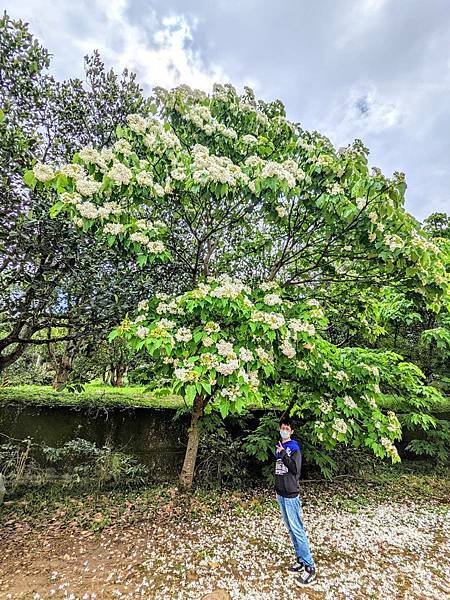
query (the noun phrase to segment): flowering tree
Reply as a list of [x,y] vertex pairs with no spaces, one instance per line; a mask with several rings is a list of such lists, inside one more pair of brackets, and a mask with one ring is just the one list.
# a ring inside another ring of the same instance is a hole
[[390,352],[375,352],[354,348],[339,349],[321,336],[328,326],[323,311],[315,299],[291,302],[275,282],[266,282],[253,289],[239,281],[223,276],[218,279],[209,278],[208,282],[178,296],[170,297],[163,293],[140,303],[135,319],[126,318],[110,335],[110,340],[120,336],[136,351],[146,349],[156,360],[158,374],[172,383],[175,392],[180,393],[193,408],[189,441],[181,476],[182,485],[190,486],[192,480],[199,438],[198,423],[203,413],[218,410],[224,418],[229,412],[240,414],[249,407],[265,406],[265,387],[282,381],[297,386],[304,395],[292,406],[293,412],[306,417],[309,437],[329,450],[341,442],[370,447],[377,456],[399,460],[393,441],[400,437],[400,425],[394,413],[383,414],[376,403],[383,395],[396,393],[409,395],[411,404],[420,408],[437,391],[422,385],[420,370],[411,364],[402,362],[401,357]]
[[350,147],[336,151],[328,140],[315,132],[311,133],[288,121],[282,103],[257,101],[249,89],[240,97],[231,86],[216,86],[212,96],[182,86],[169,92],[157,88],[153,109],[156,116],[129,115],[127,127],[117,128],[118,141],[110,148],[98,150],[88,146],[74,155],[73,163],[55,167],[38,163],[24,177],[31,187],[38,182],[56,190],[59,196],[52,214],[64,211],[84,230],[93,229],[111,245],[117,244],[136,254],[138,263],[144,265],[158,258],[182,262],[194,286],[199,276],[227,272],[236,272],[245,279],[278,279],[288,285],[321,287],[336,280],[371,286],[402,279],[413,293],[422,297],[436,309],[447,284],[443,252],[424,235],[418,223],[403,208],[405,183],[401,173],[388,180],[377,168],[370,173],[367,166],[367,150],[358,140]]
[[[315,298],[326,297],[327,286],[338,281],[347,295],[350,286],[368,290],[399,281],[417,301],[437,312],[448,287],[444,252],[428,238],[403,207],[404,179],[400,173],[388,180],[378,169],[368,172],[366,148],[359,142],[337,152],[324,136],[304,131],[286,119],[283,104],[258,102],[248,88],[240,97],[231,86],[216,86],[211,96],[182,86],[171,91],[156,89],[152,115],[129,115],[127,127],[118,128],[115,145],[100,151],[89,146],[76,153],[70,165],[37,164],[24,176],[29,186],[46,186],[58,195],[51,214],[66,213],[83,231],[91,231],[121,251],[136,256],[137,263],[144,267],[161,260],[183,265],[184,276],[169,284],[175,293],[168,298],[154,297],[140,304],[142,311],[133,321],[128,318],[109,337],[123,336],[134,349],[146,348],[176,387],[193,406],[191,429],[181,482],[191,484],[198,442],[198,420],[206,409],[218,408],[223,415],[265,401],[261,386],[284,380],[307,386],[313,395],[308,407],[297,404],[292,410],[311,410],[316,438],[329,447],[340,441],[370,446],[377,455],[398,459],[391,441],[400,434],[396,416],[384,416],[375,403],[384,380],[378,363],[390,364],[390,374],[397,369],[398,381],[419,404],[428,393],[421,388],[421,372],[401,365],[401,357],[388,352],[362,359],[368,351],[356,348],[339,348],[326,339],[327,324]],[[239,280],[228,278],[232,272]]]

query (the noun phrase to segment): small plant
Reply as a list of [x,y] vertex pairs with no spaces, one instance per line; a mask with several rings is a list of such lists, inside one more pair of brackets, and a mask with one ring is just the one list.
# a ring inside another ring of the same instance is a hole
[[130,488],[144,484],[148,477],[148,470],[146,466],[141,464],[133,457],[120,451],[113,450],[108,442],[101,449],[92,442],[79,437],[66,443],[61,448],[44,447],[44,453],[48,460],[61,472],[67,471],[68,466],[72,468],[72,483],[85,483],[91,480],[99,488],[120,486]]
[[424,439],[414,439],[406,446],[406,450],[420,456],[426,455],[432,459],[436,466],[444,466],[450,462],[450,422],[446,420],[436,420],[434,429],[430,429],[424,433]]
[[34,445],[30,437],[23,440],[12,440],[5,444],[0,445],[0,458],[1,472],[9,484],[8,487],[8,493],[14,493],[23,482],[26,476],[37,476],[41,475],[41,471],[31,452],[33,445]]
[[256,429],[247,435],[244,440],[244,448],[247,453],[253,456],[260,462],[266,462],[268,458],[274,456],[274,449],[279,438],[278,432],[279,428],[278,424],[279,418],[273,414],[266,414],[262,416]]
[[198,460],[196,471],[196,480],[204,487],[226,487],[235,488],[240,486],[251,477],[248,467],[248,456],[241,436],[235,439],[226,428],[222,419],[217,413],[209,413],[203,420],[201,426],[201,435]]

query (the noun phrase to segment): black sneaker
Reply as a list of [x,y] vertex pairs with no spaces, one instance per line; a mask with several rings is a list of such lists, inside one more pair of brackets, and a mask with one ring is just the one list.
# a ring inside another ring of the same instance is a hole
[[305,566],[303,562],[298,558],[297,557],[297,562],[289,568],[289,571],[295,573],[302,573],[304,570]]
[[311,584],[316,578],[316,569],[308,566],[305,566],[303,573],[302,572],[298,578],[297,577],[296,583],[301,586]]

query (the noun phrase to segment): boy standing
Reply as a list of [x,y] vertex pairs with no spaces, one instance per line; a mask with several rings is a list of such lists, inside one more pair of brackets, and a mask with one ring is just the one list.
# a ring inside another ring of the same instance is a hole
[[307,585],[313,582],[316,577],[315,565],[311,554],[308,539],[301,518],[301,500],[299,494],[299,482],[302,460],[301,449],[299,443],[291,438],[293,431],[291,418],[283,417],[280,422],[280,435],[283,441],[277,443],[276,450],[275,483],[276,497],[285,523],[291,538],[297,557],[297,563],[289,570],[300,574],[296,581],[300,585]]

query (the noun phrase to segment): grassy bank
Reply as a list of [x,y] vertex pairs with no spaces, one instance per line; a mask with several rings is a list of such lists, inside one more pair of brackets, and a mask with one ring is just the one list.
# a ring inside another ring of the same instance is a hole
[[22,404],[41,406],[70,406],[95,408],[100,407],[135,407],[158,408],[171,408],[176,409],[184,405],[183,399],[179,396],[167,394],[162,395],[146,392],[144,386],[129,386],[120,388],[93,383],[85,385],[83,392],[57,391],[50,386],[31,385],[11,386],[0,389],[0,405],[17,405]]
[[[83,392],[57,391],[50,386],[32,385],[11,386],[0,389],[0,405],[12,405],[61,406],[71,406],[92,408],[111,407],[125,407],[170,408],[175,410],[186,405],[180,396],[163,393],[156,393],[148,392],[144,386],[128,386],[119,388],[95,383],[86,384]],[[407,405],[403,400],[390,398],[379,402],[380,407],[386,410],[392,410],[396,412],[405,412]],[[446,414],[450,413],[450,397],[445,397],[440,401],[436,401],[431,408],[431,413],[441,413]]]

